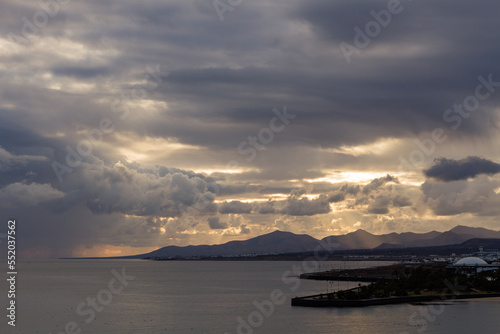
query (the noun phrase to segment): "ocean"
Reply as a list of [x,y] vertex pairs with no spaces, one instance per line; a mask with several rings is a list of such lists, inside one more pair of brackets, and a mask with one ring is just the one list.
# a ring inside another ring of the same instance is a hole
[[7,325],[7,284],[4,279],[0,285],[3,303],[1,333],[46,334],[90,333],[95,334],[120,333],[216,333],[221,334],[250,333],[351,333],[355,334],[392,333],[402,334],[417,333],[463,333],[500,334],[500,299],[456,301],[432,305],[396,305],[362,308],[314,308],[290,307],[291,297],[314,294],[357,286],[356,282],[333,282],[298,280],[297,273],[332,268],[353,268],[380,265],[380,262],[320,262],[321,269],[314,262],[218,261],[165,261],[161,262],[138,260],[27,260],[19,262],[16,286],[16,327]]

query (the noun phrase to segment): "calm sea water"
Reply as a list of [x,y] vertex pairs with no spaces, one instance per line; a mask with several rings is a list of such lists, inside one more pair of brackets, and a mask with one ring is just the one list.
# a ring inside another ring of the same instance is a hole
[[[500,299],[492,299],[452,302],[447,305],[429,305],[425,306],[399,305],[364,308],[328,309],[290,307],[290,297],[326,292],[327,289],[344,289],[357,285],[351,282],[331,283],[299,280],[293,277],[294,267],[302,272],[317,270],[310,265],[305,268],[301,262],[160,262],[129,260],[39,260],[21,262],[18,267],[16,328],[7,326],[6,312],[6,281],[1,282],[3,318],[0,333],[63,333],[76,325],[73,333],[105,334],[110,333],[298,333],[351,333],[355,334],[392,333],[465,333],[500,334]],[[364,266],[381,265],[373,262],[322,263],[322,267],[349,268]],[[123,285],[112,272],[112,269],[130,276],[122,290],[118,291]],[[88,304],[95,300],[95,310]]]

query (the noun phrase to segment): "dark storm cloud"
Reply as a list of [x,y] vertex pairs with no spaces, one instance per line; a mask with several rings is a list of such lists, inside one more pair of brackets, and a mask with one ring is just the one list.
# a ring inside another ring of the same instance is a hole
[[[285,103],[301,117],[300,125],[292,125],[294,137],[299,138],[309,145],[333,146],[363,143],[384,136],[404,136],[432,129],[435,123],[442,124],[442,112],[452,103],[461,99],[474,89],[477,73],[492,73],[497,67],[492,54],[488,72],[475,70],[474,75],[453,70],[438,76],[448,82],[439,84],[444,89],[436,90],[435,68],[450,62],[446,54],[431,54],[427,57],[438,62],[435,67],[427,65],[429,75],[425,76],[420,69],[414,70],[415,58],[397,58],[389,64],[379,64],[376,58],[372,64],[381,71],[368,71],[360,78],[357,67],[338,73],[330,71],[313,71],[314,67],[296,67],[296,62],[309,62],[308,58],[291,57],[278,49],[287,39],[260,32],[260,27],[279,28],[282,24],[265,22],[258,5],[237,13],[246,23],[231,22],[232,29],[224,29],[219,22],[210,20],[211,6],[200,1],[193,4],[172,3],[168,4],[152,3],[142,7],[129,2],[128,6],[112,7],[92,2],[84,8],[124,23],[123,30],[111,29],[98,20],[74,21],[75,26],[86,27],[88,23],[97,24],[94,29],[85,29],[76,37],[85,42],[92,42],[90,33],[99,30],[109,40],[123,48],[123,54],[114,62],[109,61],[107,67],[92,66],[54,67],[61,75],[88,76],[104,73],[110,76],[122,69],[129,69],[135,58],[159,63],[171,72],[154,97],[168,102],[173,108],[164,117],[144,120],[131,130],[142,134],[175,137],[184,143],[220,148],[235,148],[247,135],[251,135],[267,124],[272,116],[270,109]],[[339,32],[352,30],[352,26],[360,21],[359,13],[369,12],[386,2],[324,3],[316,1],[290,6],[288,11],[270,12],[281,22],[292,19],[320,26],[316,36],[320,41],[323,31]],[[405,37],[400,27],[412,32],[415,22],[420,22],[436,8],[443,13],[445,6],[433,4],[415,4],[404,13],[407,20],[396,20],[390,25],[391,37],[398,42]],[[446,26],[462,23],[464,18],[469,16],[469,8],[461,8],[449,13],[440,35],[446,42],[452,30]],[[224,49],[221,40],[234,46],[231,50],[235,57],[245,54],[248,64],[233,69],[227,65],[236,59],[225,55],[219,59],[210,59],[210,55]],[[477,116],[486,122],[467,122],[460,130],[476,132],[489,128],[491,115],[478,112]],[[190,54],[180,58],[192,45],[198,45],[201,40],[206,51],[205,61],[219,63],[215,66],[196,65],[203,58]],[[167,61],[161,58],[166,51],[156,45],[156,52],[147,52],[155,40],[163,40],[175,47]],[[188,17],[202,24],[204,33],[196,39],[194,28],[183,24],[183,17]],[[335,56],[317,65],[332,68],[344,66],[342,57]],[[286,145],[292,139],[284,134],[275,138],[273,145]],[[243,40],[255,50],[255,58],[246,54]],[[282,62],[267,53],[273,49],[285,58]],[[473,31],[460,38],[469,38],[468,42],[477,44]],[[267,66],[253,66],[258,57],[266,60]],[[442,98],[451,90],[456,98]],[[326,20],[332,15],[339,15],[339,20]],[[364,66],[371,68],[372,61],[368,59]],[[403,66],[406,70],[396,70],[393,66]],[[478,34],[486,36],[480,28],[476,28]],[[464,62],[456,53],[453,59]],[[202,125],[194,119],[205,119]],[[384,81],[378,80],[383,72]],[[244,36],[237,33],[245,30]]]
[[[274,65],[272,69],[248,66],[237,69],[222,67],[176,70],[167,80],[169,89],[174,95],[184,93],[188,85],[192,93],[191,106],[185,106],[181,112],[188,115],[203,105],[205,111],[202,117],[209,121],[217,120],[232,123],[265,124],[265,112],[269,105],[276,105],[277,101],[263,92],[270,90],[289,97],[289,103],[302,118],[300,127],[293,127],[294,134],[308,139],[310,143],[333,146],[346,143],[355,144],[386,135],[400,136],[417,133],[431,129],[437,124],[443,125],[442,114],[452,103],[460,101],[475,89],[478,74],[497,73],[498,67],[494,60],[498,50],[491,51],[491,43],[485,43],[469,50],[488,50],[489,58],[471,65],[467,72],[456,70],[458,64],[468,60],[471,55],[456,54],[451,62],[448,54],[438,46],[444,43],[457,42],[457,47],[466,41],[475,45],[480,42],[472,36],[479,35],[492,39],[491,28],[482,24],[480,28],[475,24],[485,19],[476,8],[470,15],[468,5],[449,11],[451,3],[444,4],[415,4],[404,13],[405,19],[394,20],[385,37],[372,43],[389,44],[400,49],[405,47],[398,44],[406,39],[428,50],[424,54],[426,67],[418,66],[417,57],[402,57],[387,55],[390,60],[377,58],[367,60],[359,67],[370,69],[361,75],[358,68],[349,68],[353,72],[341,71],[334,75],[328,72],[319,73],[306,68],[289,71],[286,62]],[[325,31],[336,34],[345,31],[332,45],[336,47],[339,41],[353,39],[352,27],[361,20],[359,13],[366,13],[365,19],[370,19],[369,12],[386,2],[324,3],[316,1],[300,4],[296,17],[319,27],[318,33]],[[462,126],[461,131],[478,135],[491,125],[491,114],[478,111],[474,122],[467,122]],[[429,15],[434,9],[441,13],[449,10],[446,21],[433,21],[419,30],[414,27],[428,20]],[[242,108],[235,102],[246,98],[250,86],[252,93],[261,97],[252,103],[253,108]],[[178,136],[192,143],[201,140],[190,133],[183,136],[179,131]],[[467,34],[456,34],[457,28],[466,24],[470,29]],[[332,57],[329,64],[333,66],[342,64],[343,59]],[[211,137],[213,144],[224,145],[215,137]],[[428,46],[424,42],[429,36],[434,36]],[[362,131],[355,131],[364,125],[373,124]],[[258,54],[263,45],[256,44]],[[231,40],[232,35],[226,31],[225,35]],[[436,69],[441,72],[436,78]],[[340,19],[330,20],[337,15]],[[221,90],[225,96],[221,100]],[[392,126],[385,127],[388,121]]]
[[478,175],[482,174],[493,175],[500,172],[500,164],[494,162],[486,159],[475,156],[468,156],[468,157],[458,160],[442,158],[436,159],[433,166],[423,172],[427,178],[428,177],[447,182],[452,181],[465,180],[476,177]]
[[[295,67],[293,72],[289,70],[295,58],[279,63],[271,57],[268,62],[273,66],[260,67],[250,64],[237,69],[224,66],[225,59],[221,61],[222,66],[198,68],[184,64],[174,57],[169,57],[176,66],[161,65],[165,68],[172,68],[171,75],[165,78],[167,89],[163,92],[174,106],[176,101],[188,97],[190,101],[169,114],[185,115],[179,120],[171,116],[168,122],[146,122],[150,132],[163,136],[167,133],[178,138],[183,142],[210,146],[237,145],[241,139],[242,121],[250,121],[242,133],[252,134],[251,126],[265,125],[271,108],[282,103],[282,99],[277,99],[264,92],[272,91],[288,96],[289,104],[299,113],[306,113],[300,128],[294,127],[295,136],[309,139],[309,143],[333,146],[346,143],[357,144],[388,134],[376,125],[382,126],[389,118],[393,125],[390,129],[392,135],[400,136],[430,129],[436,121],[441,122],[442,113],[452,102],[462,98],[473,90],[478,71],[473,74],[454,71],[441,76],[449,81],[440,84],[445,90],[438,93],[430,84],[436,81],[434,66],[427,66],[429,75],[425,76],[418,69],[419,78],[413,77],[411,86],[407,79],[415,63],[414,59],[401,58],[391,63],[396,66],[405,67],[404,71],[395,70],[383,63],[380,72],[368,72],[361,79],[357,74],[357,69],[352,68],[352,73],[335,74],[327,72],[320,73]],[[243,29],[238,23],[231,23],[234,29],[223,29],[205,17],[212,8],[200,4],[196,7],[174,4],[162,6],[157,4],[138,8],[137,12],[122,7],[119,12],[111,12],[104,6],[102,12],[119,17],[123,15],[132,15],[134,21],[146,23],[141,29],[135,29],[133,36],[144,32],[144,39],[136,38],[142,50],[149,48],[146,44],[151,38],[163,38],[180,48],[189,47],[190,39],[176,39],[175,34],[193,38],[191,28],[182,25],[181,17],[185,15],[200,21],[206,28],[199,40],[212,42],[203,46],[208,53],[221,47],[219,43],[222,39],[237,46],[233,51],[236,55],[243,47],[239,42],[245,38],[233,32]],[[344,3],[327,5],[323,8],[319,2],[301,4],[293,17],[311,22],[322,22],[321,15],[325,18],[337,13],[342,19],[334,20],[337,27],[323,27],[317,32],[325,30],[342,31],[341,26],[348,32],[360,19],[358,14],[366,9],[366,13],[384,3],[378,2],[348,4]],[[390,27],[408,27],[407,31],[413,31],[413,22],[419,22],[434,9],[432,4],[419,5],[405,13],[412,23],[402,20],[394,21]],[[256,6],[255,10],[239,11],[239,15],[253,19],[246,22],[246,35],[256,27],[264,24]],[[250,43],[259,57],[265,57],[272,41],[263,34],[260,39],[252,38]],[[115,31],[110,31],[107,37],[120,42],[132,56],[137,52]],[[191,123],[191,129],[186,128],[183,121],[192,115],[209,121],[201,128]],[[451,13],[449,20],[454,23],[462,22],[468,11],[459,9]],[[488,127],[489,122],[480,123],[468,122],[461,130],[466,131],[468,126],[475,133],[484,127]],[[436,68],[449,63],[446,55],[432,54],[428,58],[437,60]],[[223,137],[216,135],[221,120],[228,125],[236,125],[233,130],[227,127]],[[446,101],[442,94],[450,91],[457,92],[457,83],[461,83],[460,92]],[[392,28],[391,33],[397,41],[405,37],[398,29]],[[447,41],[452,28],[442,30],[442,39]],[[342,64],[343,60],[332,56],[330,65]],[[354,131],[363,124],[375,124],[362,131]],[[494,62],[489,62],[489,73],[496,68]],[[272,13],[283,19],[287,12]],[[479,118],[487,118],[491,116],[478,112]],[[384,72],[384,83],[376,81]],[[476,43],[469,32],[465,37]],[[153,29],[159,26],[167,26],[164,30]],[[275,145],[284,142],[278,137]],[[319,127],[319,131],[311,131],[314,126]],[[346,10],[350,15],[339,15]],[[204,109],[202,115],[195,110]],[[251,102],[241,104],[242,99]],[[443,12],[444,5],[438,9]],[[364,99],[357,99],[362,94]]]
[[[366,50],[377,45],[394,46],[399,45],[399,50],[403,50],[405,46],[418,45],[434,48],[436,53],[429,52],[425,56],[425,66],[414,64],[419,71],[406,71],[402,73],[392,72],[386,74],[392,78],[411,73],[418,82],[433,71],[438,71],[434,78],[438,80],[439,87],[446,82],[450,84],[453,79],[450,75],[452,71],[457,75],[475,75],[477,69],[488,70],[498,69],[497,65],[492,67],[493,54],[498,54],[499,50],[489,48],[496,37],[490,32],[493,27],[498,27],[498,23],[493,19],[500,11],[500,4],[492,2],[487,3],[492,6],[486,11],[482,7],[472,6],[465,1],[415,2],[402,0],[400,4],[401,12],[391,17],[391,21],[387,27],[383,27],[380,34],[373,38]],[[378,12],[387,9],[388,1],[350,1],[334,2],[312,1],[298,6],[295,14],[297,18],[305,20],[322,36],[336,45],[342,42],[353,44],[355,32],[353,28],[357,26],[364,30],[366,23],[375,20],[371,11]],[[386,64],[390,61],[394,70],[411,59],[388,54],[383,57],[372,59],[375,63]],[[464,60],[468,60],[468,67],[455,72],[457,65]],[[462,48],[463,42],[475,44],[474,48]],[[457,58],[445,58],[448,53],[457,55]],[[480,36],[485,39],[480,41],[474,40],[474,36]],[[479,57],[473,64],[470,60],[472,56]],[[363,59],[359,59],[359,66],[363,66]],[[429,93],[431,88],[437,85],[429,86]],[[440,16],[443,20],[436,20]]]

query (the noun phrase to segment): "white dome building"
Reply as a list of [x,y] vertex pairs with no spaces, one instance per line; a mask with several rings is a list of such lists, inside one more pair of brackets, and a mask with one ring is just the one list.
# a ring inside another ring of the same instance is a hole
[[482,259],[475,257],[467,257],[458,261],[452,265],[456,272],[467,275],[467,276],[471,276],[483,271],[496,270],[500,268],[495,265],[490,265]]
[[453,265],[456,266],[483,266],[488,265],[487,262],[479,258],[475,257],[467,257],[458,261]]

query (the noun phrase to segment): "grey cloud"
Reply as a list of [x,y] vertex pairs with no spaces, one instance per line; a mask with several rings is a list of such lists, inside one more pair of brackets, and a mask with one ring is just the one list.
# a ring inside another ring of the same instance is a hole
[[93,165],[85,163],[80,166],[76,175],[72,175],[62,183],[62,187],[73,194],[70,200],[74,203],[85,202],[91,211],[97,214],[119,212],[125,214],[144,216],[158,215],[166,217],[176,217],[190,212],[205,213],[216,212],[216,206],[213,202],[216,194],[206,190],[208,181],[190,172],[182,172],[177,169],[170,169],[159,166],[148,168],[143,167],[137,164],[127,164],[119,163],[112,166],[107,166],[102,163]]
[[444,216],[457,215],[463,213],[472,213],[478,215],[486,215],[488,212],[498,214],[494,208],[498,208],[500,204],[500,197],[494,190],[499,186],[498,182],[489,180],[487,176],[481,176],[470,181],[466,181],[462,180],[443,183],[444,182],[434,182],[426,181],[421,187],[424,202],[432,209],[435,214]]
[[243,225],[240,225],[240,234],[250,234],[251,232],[250,228],[247,228],[249,227],[245,224],[241,224]]
[[328,201],[332,203],[340,202],[344,200],[345,200],[345,194],[341,192],[335,192],[337,193],[330,194],[328,198]]
[[210,228],[213,229],[226,229],[228,226],[228,224],[220,221],[219,217],[208,217],[207,220]]
[[372,201],[371,199],[366,201],[369,204],[366,211],[372,214],[385,214],[389,213],[391,207],[407,207],[412,205],[411,199],[406,196],[398,194],[399,195],[389,194],[381,194],[377,195]]
[[295,188],[297,189],[293,189],[290,193],[290,197],[295,198],[301,197],[303,195],[307,193],[307,190],[303,188]]
[[433,166],[423,172],[427,178],[428,177],[447,182],[452,181],[465,180],[476,177],[478,175],[482,174],[493,175],[500,172],[500,164],[494,162],[486,159],[475,156],[468,156],[468,157],[458,160],[442,158],[436,159]]
[[330,212],[331,210],[328,199],[326,195],[321,195],[316,199],[311,200],[306,197],[301,198],[291,197],[285,202],[285,207],[280,211],[284,214],[295,216],[309,216],[319,214],[325,214]]
[[276,202],[274,201],[270,201],[263,203],[258,203],[257,206],[259,215],[260,214],[272,214],[277,213],[278,210],[276,208]]
[[9,171],[13,169],[23,168],[25,166],[30,162],[35,161],[48,161],[47,157],[43,156],[33,155],[15,155],[9,152],[0,146],[0,171]]
[[250,214],[252,213],[267,214],[281,213],[293,216],[310,216],[318,214],[324,214],[330,212],[330,206],[331,198],[323,194],[315,199],[310,199],[306,197],[300,197],[305,193],[301,190],[295,189],[295,192],[286,199],[288,200],[278,201],[269,201],[262,203],[246,203],[238,201],[225,202],[218,205],[220,214]]
[[73,77],[79,79],[91,79],[100,76],[109,76],[110,72],[109,68],[105,67],[90,67],[68,66],[60,66],[52,68],[52,73],[55,75],[66,76]]
[[402,195],[397,195],[392,198],[392,202],[394,206],[399,207],[405,207],[413,205],[411,200],[408,196]]
[[379,189],[379,188],[385,184],[390,182],[399,183],[399,180],[395,177],[389,174],[384,177],[378,178],[377,178],[373,180],[367,185],[363,187],[362,191],[364,194],[368,194]]
[[375,199],[368,207],[367,211],[370,213],[375,214],[387,214],[389,211],[389,205],[391,204],[391,200],[388,196],[380,195],[375,198]]
[[260,190],[259,192],[262,194],[278,194],[276,193],[283,194],[290,194],[293,189],[291,186],[287,186],[289,187],[266,187]]
[[232,184],[222,183],[221,181],[220,186],[221,184],[220,190],[218,194],[222,196],[232,195],[236,195],[259,191],[263,188],[265,188],[263,186],[253,185],[246,183],[240,183]]
[[341,189],[342,191],[348,194],[355,195],[361,190],[361,189],[360,185],[359,185],[345,184],[347,185],[343,185]]
[[49,184],[40,184],[36,183],[26,184],[16,182],[0,189],[0,206],[4,208],[14,207],[12,208],[36,206],[41,203],[62,198],[66,195],[60,191],[51,187]]

